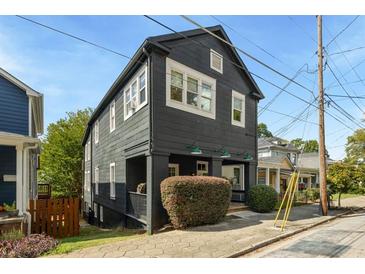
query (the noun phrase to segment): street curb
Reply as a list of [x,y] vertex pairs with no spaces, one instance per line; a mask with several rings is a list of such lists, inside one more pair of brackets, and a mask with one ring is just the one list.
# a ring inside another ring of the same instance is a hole
[[227,256],[224,256],[224,258],[237,258],[237,257],[245,255],[263,247],[270,245],[274,243],[290,237],[320,225],[334,220],[342,216],[358,210],[365,209],[363,208],[359,208],[355,210],[353,209],[346,210],[346,211],[334,216],[332,216],[324,220],[314,223],[302,228],[271,238],[267,240],[262,241],[252,245],[251,246]]

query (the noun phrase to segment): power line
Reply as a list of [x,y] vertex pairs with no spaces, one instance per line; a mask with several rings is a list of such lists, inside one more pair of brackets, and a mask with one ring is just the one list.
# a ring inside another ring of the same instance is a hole
[[363,46],[355,48],[345,50],[341,50],[341,48],[339,52],[335,52],[328,54],[330,56],[342,54],[351,52],[353,51],[365,49],[365,47]]
[[[291,115],[280,112],[270,109],[266,109],[267,111],[278,114],[284,116],[296,119],[297,120],[305,122],[305,120],[299,118]],[[313,124],[318,125],[318,123],[313,122],[309,121],[307,122]],[[263,108],[261,107],[260,107],[258,108]]]
[[299,24],[291,17],[293,16],[287,16],[293,23],[307,35],[317,46],[317,40],[309,33]]
[[[17,17],[37,25],[50,30],[54,31],[58,33],[69,37],[80,41],[96,47],[112,53],[127,59],[131,60],[131,57],[128,56],[122,53],[116,51],[95,43],[66,32],[46,25],[31,19],[21,16],[17,16]],[[247,70],[248,69],[238,65],[231,61],[234,64],[247,72],[252,74],[256,77],[266,82],[279,89],[279,90],[283,90],[282,88],[258,75],[251,72]],[[304,102],[313,106],[318,107],[314,105],[300,97],[286,90],[284,90],[285,92],[294,97]],[[169,28],[172,32],[179,33],[172,29],[152,18],[148,18],[155,22],[161,24],[165,27]],[[350,129],[353,130],[345,124],[341,122],[338,118],[329,113],[329,115],[333,117],[334,119],[343,124]]]
[[[350,95],[344,87],[334,72],[329,64],[327,64],[328,67],[330,71],[334,77],[341,87],[349,97],[351,96]],[[362,114],[363,112],[363,110],[361,108],[356,102],[353,98],[350,98],[352,102],[353,102],[360,111]]]
[[336,35],[331,39],[329,43],[327,43],[326,47],[327,49],[330,45],[332,43],[345,31],[360,17],[358,16],[357,16],[347,25]]
[[245,55],[245,56],[265,67],[278,75],[294,83],[300,87],[311,93],[313,93],[312,91],[300,83],[294,80],[292,80],[287,76],[280,72],[274,68],[263,62],[250,54],[246,52],[229,42],[212,32],[200,24],[188,17],[184,15],[181,15],[182,18],[203,30],[212,36],[216,38],[226,44]]
[[348,98],[361,99],[365,99],[365,96],[350,96],[346,95],[334,94],[329,94],[327,93],[325,94],[331,97],[339,97]]
[[74,35],[46,25],[31,19],[24,17],[25,16],[16,15],[16,17],[20,18],[27,21],[35,24],[48,29],[59,33],[67,36],[74,39],[88,44],[104,50],[120,56],[122,57],[130,60],[132,58],[131,57],[111,49],[87,40]]

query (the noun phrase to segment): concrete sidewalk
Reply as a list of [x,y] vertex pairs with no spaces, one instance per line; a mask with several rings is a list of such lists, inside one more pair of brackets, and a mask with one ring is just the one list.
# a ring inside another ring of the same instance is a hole
[[[94,257],[165,257],[172,258],[191,257],[195,258],[228,257],[239,254],[243,251],[270,241],[280,238],[284,235],[289,235],[330,219],[334,216],[342,213],[346,210],[331,210],[329,216],[324,217],[319,215],[319,209],[318,205],[307,205],[293,208],[287,225],[287,229],[283,232],[273,226],[275,213],[261,214],[252,212],[247,210],[230,214],[220,224],[196,227],[186,230],[179,230],[162,233],[150,236],[146,236],[137,238],[84,249],[67,254],[52,257],[66,257],[75,258],[83,257],[87,258]],[[365,197],[357,197],[343,200],[342,205],[350,207],[365,207]]]

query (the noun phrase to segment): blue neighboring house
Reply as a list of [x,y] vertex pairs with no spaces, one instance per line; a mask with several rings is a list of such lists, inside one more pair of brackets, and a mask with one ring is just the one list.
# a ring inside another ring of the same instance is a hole
[[26,211],[29,199],[33,199],[37,197],[37,171],[40,140],[37,137],[43,133],[43,95],[30,87],[0,67],[0,205],[5,203],[9,204],[16,203],[16,207],[19,211],[19,216],[27,215]]

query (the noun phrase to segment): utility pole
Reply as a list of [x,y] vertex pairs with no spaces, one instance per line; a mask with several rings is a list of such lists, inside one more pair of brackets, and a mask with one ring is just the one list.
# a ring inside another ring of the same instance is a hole
[[326,174],[326,161],[325,136],[324,113],[324,102],[323,79],[323,57],[322,34],[322,16],[318,14],[317,18],[318,40],[318,82],[319,94],[318,98],[319,104],[319,170],[320,192],[320,196],[322,213],[325,217],[328,213],[327,197]]

